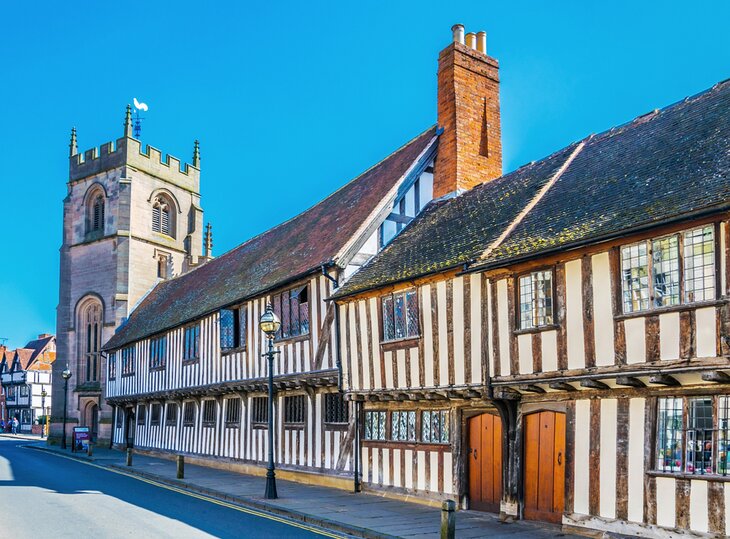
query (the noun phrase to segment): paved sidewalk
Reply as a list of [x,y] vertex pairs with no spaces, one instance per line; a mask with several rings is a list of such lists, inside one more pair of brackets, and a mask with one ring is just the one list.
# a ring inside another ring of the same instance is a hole
[[[370,493],[357,494],[337,489],[304,484],[277,479],[278,500],[267,500],[263,498],[265,478],[189,464],[185,464],[185,480],[176,480],[176,465],[174,461],[135,454],[132,467],[127,467],[124,453],[106,448],[94,447],[93,458],[81,453],[74,453],[41,443],[27,444],[34,448],[63,454],[158,481],[318,526],[337,532],[362,537],[389,539],[393,537],[439,539],[440,509],[417,504],[389,499]],[[515,539],[569,537],[556,526],[522,521],[509,524],[500,522],[495,515],[473,511],[457,511],[457,537],[466,539],[487,537]]]

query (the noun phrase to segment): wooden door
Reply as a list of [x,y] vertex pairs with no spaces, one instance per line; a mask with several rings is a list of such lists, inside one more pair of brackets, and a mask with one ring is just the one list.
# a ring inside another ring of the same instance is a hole
[[499,513],[502,494],[502,428],[500,415],[486,413],[468,419],[469,445],[467,454],[469,482],[470,508]]
[[564,509],[565,465],[565,414],[551,411],[545,411],[527,415],[525,419],[524,499],[524,518],[529,519],[560,523]]

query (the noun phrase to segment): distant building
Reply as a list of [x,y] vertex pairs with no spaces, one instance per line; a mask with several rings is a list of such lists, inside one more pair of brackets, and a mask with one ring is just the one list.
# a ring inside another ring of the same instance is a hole
[[[32,432],[35,421],[40,419],[50,411],[52,390],[51,381],[51,369],[56,357],[56,340],[54,336],[49,334],[40,334],[38,339],[28,342],[25,347],[14,350],[2,349],[0,359],[0,382],[4,399],[2,418],[6,423],[9,419],[16,418],[20,421],[20,432]],[[47,394],[44,400],[42,393],[45,390]]]

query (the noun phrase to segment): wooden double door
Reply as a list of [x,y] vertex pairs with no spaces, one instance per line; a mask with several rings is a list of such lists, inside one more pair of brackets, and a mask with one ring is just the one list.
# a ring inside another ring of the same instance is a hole
[[468,419],[469,446],[467,456],[468,464],[470,508],[490,512],[499,512],[502,495],[502,424],[499,414],[485,413]]
[[541,411],[525,416],[524,425],[525,456],[524,463],[524,518],[557,523],[561,522],[564,509],[565,479],[565,414],[551,411]]

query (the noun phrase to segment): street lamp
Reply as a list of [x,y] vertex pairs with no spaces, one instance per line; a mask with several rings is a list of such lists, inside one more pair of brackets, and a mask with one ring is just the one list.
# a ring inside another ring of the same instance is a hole
[[47,393],[43,385],[42,388],[41,394],[42,400],[42,411],[44,418],[44,423],[41,427],[41,438],[47,435],[46,429],[48,424],[45,406],[45,400]]
[[259,321],[259,327],[266,335],[268,342],[268,347],[267,351],[263,356],[267,357],[268,361],[268,462],[266,477],[266,482],[265,499],[277,499],[277,492],[275,478],[275,470],[273,452],[273,401],[274,397],[273,376],[273,366],[275,353],[273,342],[275,336],[281,325],[281,322],[273,310],[270,301]]
[[62,372],[62,376],[64,380],[64,396],[63,419],[63,425],[62,442],[61,446],[63,450],[67,448],[66,441],[66,434],[67,412],[67,404],[68,382],[72,375],[71,371],[67,368]]

